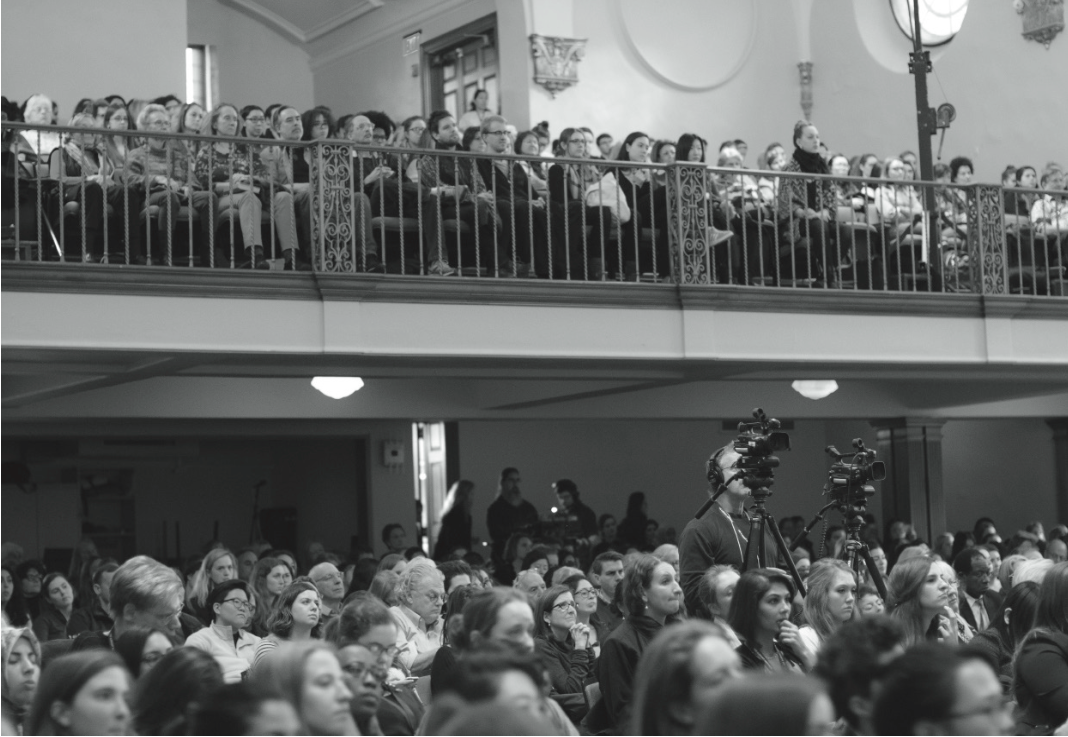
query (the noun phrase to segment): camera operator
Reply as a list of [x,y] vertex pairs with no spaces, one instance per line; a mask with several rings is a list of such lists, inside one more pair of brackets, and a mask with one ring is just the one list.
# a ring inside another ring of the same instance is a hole
[[553,516],[553,520],[564,525],[564,539],[574,539],[583,540],[590,544],[595,544],[593,539],[598,533],[596,514],[593,510],[581,502],[577,485],[570,479],[560,479],[553,484],[558,504]]
[[505,544],[513,533],[521,531],[533,532],[539,521],[538,513],[533,504],[523,498],[520,489],[520,474],[517,468],[509,467],[501,471],[497,498],[490,505],[487,512],[487,525],[492,544],[492,553],[494,561],[499,565],[503,562],[503,557]]
[[[737,462],[742,458],[731,443],[715,451],[706,464],[707,476],[710,486],[709,493],[713,494],[723,488],[723,492],[709,510],[698,519],[691,519],[681,534],[679,545],[681,582],[688,611],[708,616],[700,602],[699,585],[703,574],[713,565],[730,565],[744,572],[744,557],[750,531],[750,517],[744,505],[751,492],[738,474]],[[778,547],[770,530],[766,525],[763,532],[767,543],[767,567],[784,567]],[[750,559],[755,561],[755,547],[750,552]]]

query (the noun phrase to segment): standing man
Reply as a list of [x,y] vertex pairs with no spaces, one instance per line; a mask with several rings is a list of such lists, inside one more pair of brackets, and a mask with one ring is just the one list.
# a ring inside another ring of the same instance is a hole
[[959,614],[977,633],[986,630],[992,623],[1001,605],[1001,597],[989,590],[992,577],[992,569],[989,561],[979,549],[972,547],[961,551],[953,561],[953,567],[959,580],[960,588]]
[[[684,590],[687,610],[691,612],[703,611],[698,593],[701,576],[714,564],[734,566],[740,572],[745,572],[745,552],[750,532],[750,517],[744,505],[750,494],[736,465],[741,458],[732,443],[715,451],[708,461],[706,467],[710,493],[724,490],[716,503],[698,519],[690,520],[681,534],[679,543],[681,583]],[[780,552],[771,532],[765,527],[764,532],[767,545],[767,566],[787,567],[781,562]],[[749,558],[756,558],[751,550]]]
[[558,508],[553,517],[565,524],[565,536],[569,538],[577,538],[589,540],[597,535],[597,522],[595,512],[590,508],[582,503],[579,498],[579,491],[575,482],[569,479],[561,479],[552,484],[557,498]]
[[501,566],[505,543],[513,533],[536,525],[539,519],[536,508],[528,501],[522,498],[520,487],[521,480],[519,470],[510,466],[501,471],[498,494],[487,510],[487,525],[492,543],[492,555],[497,564]]

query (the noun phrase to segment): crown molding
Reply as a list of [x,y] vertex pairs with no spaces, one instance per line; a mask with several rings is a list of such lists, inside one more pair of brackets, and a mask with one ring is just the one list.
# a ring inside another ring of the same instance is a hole
[[306,31],[254,0],[219,0],[224,4],[228,5],[264,23],[296,43],[307,44],[328,34],[340,27],[384,5],[384,0],[356,0],[352,8]]

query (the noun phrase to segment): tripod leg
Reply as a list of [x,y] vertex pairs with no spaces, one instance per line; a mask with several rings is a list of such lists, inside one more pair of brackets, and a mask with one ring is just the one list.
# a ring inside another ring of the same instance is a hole
[[[759,545],[754,545],[755,536],[756,532],[761,531],[762,521],[759,516],[755,516],[750,520],[749,535],[745,548],[742,570],[743,573],[751,568],[758,568],[762,567],[760,560],[760,552]],[[756,566],[751,566],[750,562],[754,559],[751,554],[755,557]]]
[[865,563],[870,576],[884,602],[887,600],[887,592],[885,584],[871,555],[867,545],[863,544],[860,548],[860,553]]
[[779,550],[801,596],[806,596],[806,590],[801,577],[797,570],[792,557],[789,553],[781,532],[775,520],[771,515],[767,515],[767,523],[778,546]]

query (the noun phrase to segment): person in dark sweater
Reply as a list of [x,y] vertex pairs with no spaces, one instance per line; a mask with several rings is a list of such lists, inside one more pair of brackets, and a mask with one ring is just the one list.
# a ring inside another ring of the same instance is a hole
[[68,636],[74,637],[84,632],[101,632],[112,629],[113,621],[109,611],[110,601],[110,585],[115,572],[118,568],[118,563],[111,562],[101,566],[92,577],[92,594],[85,606],[74,611],[68,623],[67,630]]
[[[568,586],[558,585],[551,588],[540,597],[535,612],[536,627],[535,634],[535,647],[548,671],[554,692],[558,694],[581,694],[587,681],[591,677],[594,658],[590,645],[590,626],[578,623],[574,597]],[[579,715],[570,715],[574,719],[584,717],[585,707]]]
[[1025,581],[1013,587],[1002,603],[989,628],[977,633],[968,644],[971,649],[985,651],[999,663],[999,679],[1006,695],[1011,695],[1013,680],[1013,663],[1017,646],[1023,641],[1034,621],[1038,597],[1039,584],[1033,581]]
[[1068,720],[1068,561],[1055,564],[1049,569],[1040,585],[1033,629],[1026,635],[1017,652],[1015,663],[1014,693],[1019,707],[1018,722],[1020,733],[1031,734],[1050,733]]
[[642,555],[624,576],[622,595],[626,619],[603,643],[597,669],[602,698],[594,707],[587,722],[590,728],[603,726],[617,732],[629,725],[634,676],[644,649],[656,634],[668,623],[676,620],[682,604],[682,588],[678,583],[672,566],[649,555]]
[[577,485],[570,479],[560,479],[552,485],[559,505],[554,513],[554,520],[563,523],[565,530],[565,537],[589,539],[596,535],[598,531],[597,521],[595,512],[581,501]]
[[623,614],[617,603],[617,590],[624,576],[623,556],[615,551],[609,551],[596,556],[590,568],[591,581],[595,587],[597,599],[597,610],[590,620],[597,631],[598,641],[602,642],[623,622]]
[[[690,520],[680,536],[679,545],[681,582],[685,592],[687,610],[693,612],[701,611],[699,588],[701,577],[712,565],[730,565],[740,571],[745,569],[744,557],[750,531],[749,516],[744,505],[750,493],[739,473],[736,464],[741,457],[734,449],[733,444],[729,444],[713,452],[706,465],[706,477],[710,483],[709,493],[715,493],[725,486],[725,491],[711,507],[700,518]],[[767,543],[767,567],[785,567],[780,552],[771,532],[766,527],[764,532]]]
[[487,512],[487,525],[492,544],[492,550],[494,561],[498,566],[502,563],[505,544],[513,533],[530,528],[538,523],[538,512],[531,503],[522,498],[520,487],[521,480],[519,470],[509,466],[501,471],[497,498],[490,505]]

